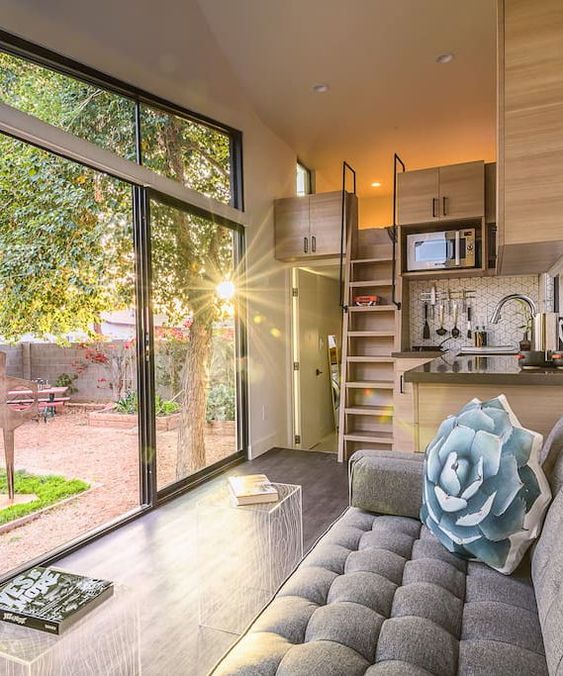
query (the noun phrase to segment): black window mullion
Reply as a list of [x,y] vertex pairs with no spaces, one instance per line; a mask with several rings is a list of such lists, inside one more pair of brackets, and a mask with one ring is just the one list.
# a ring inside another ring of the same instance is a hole
[[136,314],[137,360],[139,427],[140,498],[142,505],[154,506],[156,499],[156,458],[155,454],[156,440],[154,412],[154,398],[153,325],[151,305],[150,242],[149,202],[146,188],[134,187],[134,221],[136,264],[137,309]]

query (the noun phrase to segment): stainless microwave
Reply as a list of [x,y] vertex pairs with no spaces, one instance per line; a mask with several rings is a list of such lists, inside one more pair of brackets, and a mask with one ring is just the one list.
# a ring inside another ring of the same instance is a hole
[[415,234],[408,234],[407,239],[407,271],[459,268],[470,268],[476,266],[476,252],[475,229],[469,228],[455,230]]

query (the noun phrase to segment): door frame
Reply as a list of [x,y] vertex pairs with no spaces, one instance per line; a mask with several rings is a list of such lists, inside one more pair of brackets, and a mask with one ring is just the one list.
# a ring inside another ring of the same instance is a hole
[[[290,331],[289,362],[288,366],[291,385],[290,402],[291,402],[290,441],[289,447],[302,450],[303,446],[301,442],[302,434],[300,383],[300,376],[299,369],[294,366],[300,363],[299,336],[299,319],[298,306],[299,300],[295,291],[298,287],[298,269],[333,266],[339,266],[341,261],[337,258],[325,258],[311,261],[304,261],[300,264],[294,264],[289,270],[289,288],[288,303],[290,310]],[[299,442],[295,441],[298,437]]]

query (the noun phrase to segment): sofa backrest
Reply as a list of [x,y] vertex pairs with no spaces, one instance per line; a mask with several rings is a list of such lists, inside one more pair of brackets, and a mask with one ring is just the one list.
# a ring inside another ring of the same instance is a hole
[[561,418],[545,441],[540,458],[552,489],[553,499],[546,516],[540,537],[532,554],[532,575],[548,665],[550,674],[557,674],[563,659],[563,496],[563,418]]

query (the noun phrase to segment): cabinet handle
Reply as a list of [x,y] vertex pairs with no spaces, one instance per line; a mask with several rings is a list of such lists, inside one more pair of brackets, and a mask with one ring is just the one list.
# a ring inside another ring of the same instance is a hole
[[312,236],[311,238],[312,244],[312,252],[315,253],[316,251],[316,236]]
[[446,207],[447,203],[447,198],[448,197],[444,196],[442,198],[442,206],[443,216],[445,216],[447,215],[447,211]]
[[400,394],[404,394],[404,377],[402,373],[400,376]]
[[303,247],[304,253],[308,253],[308,239],[309,238],[305,237],[303,239]]
[[432,216],[434,219],[437,215],[436,210],[436,206],[437,198],[432,198]]

